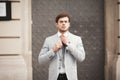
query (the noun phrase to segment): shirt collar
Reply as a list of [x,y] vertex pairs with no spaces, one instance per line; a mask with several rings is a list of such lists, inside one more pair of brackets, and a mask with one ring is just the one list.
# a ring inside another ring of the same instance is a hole
[[[70,33],[68,31],[63,34],[65,37],[68,37],[68,33]],[[58,31],[57,35],[58,33],[58,37],[62,36],[60,35],[62,34]]]

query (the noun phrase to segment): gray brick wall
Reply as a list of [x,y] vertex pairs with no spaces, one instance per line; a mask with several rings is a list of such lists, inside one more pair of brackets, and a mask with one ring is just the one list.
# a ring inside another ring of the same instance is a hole
[[66,12],[70,14],[72,19],[71,21],[71,25],[70,30],[71,32],[82,37],[86,53],[86,60],[82,63],[78,63],[78,76],[79,80],[104,80],[104,62],[105,58],[104,49],[104,14],[104,1],[102,0],[32,0],[32,12],[33,24],[32,35],[33,33],[32,40],[32,45],[33,55],[32,53],[33,59],[33,79],[36,80],[47,80],[48,76],[48,64],[44,65],[46,66],[41,66],[39,65],[37,60],[39,53],[40,50],[43,44],[44,40],[47,36],[51,35],[57,32],[57,31],[54,25],[54,20],[57,14],[58,14],[61,12]]

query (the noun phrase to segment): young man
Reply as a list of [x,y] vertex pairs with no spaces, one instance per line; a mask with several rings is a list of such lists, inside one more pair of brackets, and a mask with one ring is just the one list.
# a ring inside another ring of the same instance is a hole
[[81,37],[75,35],[69,32],[70,22],[70,18],[68,14],[62,13],[58,15],[55,20],[56,23],[55,24],[58,30],[58,32],[56,34],[49,37],[47,37],[41,50],[38,58],[39,63],[41,64],[49,62],[49,80],[78,80],[77,75],[77,64],[76,62],[77,60],[81,62],[85,59],[85,53],[81,38]]

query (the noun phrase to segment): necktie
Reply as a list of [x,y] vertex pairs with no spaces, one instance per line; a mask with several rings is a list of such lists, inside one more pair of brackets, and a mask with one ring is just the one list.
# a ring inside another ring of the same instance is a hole
[[[60,37],[62,41],[62,38],[66,37],[63,35],[65,34],[63,34],[62,33]],[[67,45],[62,42],[64,48],[67,47],[65,46]]]
[[[62,65],[64,68],[64,61],[65,49],[66,45],[62,42],[63,45],[62,50],[62,55],[61,53],[62,57],[61,55],[62,59],[61,57],[62,61]],[[64,34],[61,34],[60,39],[61,37],[61,39],[65,37]]]

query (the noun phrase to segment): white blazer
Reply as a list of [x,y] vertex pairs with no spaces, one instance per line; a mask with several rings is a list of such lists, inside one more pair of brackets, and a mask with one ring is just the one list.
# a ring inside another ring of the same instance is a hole
[[[68,80],[78,80],[77,73],[77,65],[76,60],[80,61],[81,63],[85,58],[85,53],[81,38],[81,37],[75,35],[71,33],[68,34],[68,39],[70,40],[70,44],[67,46],[65,56],[64,62],[65,66],[65,69]],[[56,34],[54,35],[53,35],[49,37],[46,38],[43,46],[41,50],[38,58],[38,62],[41,64],[45,64],[45,63],[49,62],[49,76],[48,80],[57,80],[59,73],[59,66],[60,68],[59,64],[60,66],[59,55],[58,55],[61,51],[62,53],[61,49],[56,53],[53,52],[52,48],[54,47],[55,43],[57,43],[59,39],[57,34]]]

